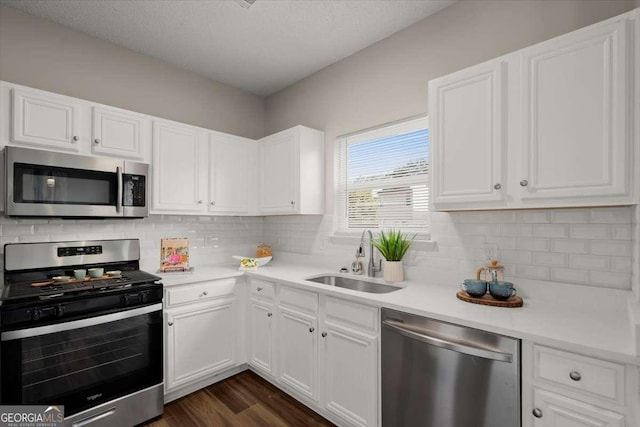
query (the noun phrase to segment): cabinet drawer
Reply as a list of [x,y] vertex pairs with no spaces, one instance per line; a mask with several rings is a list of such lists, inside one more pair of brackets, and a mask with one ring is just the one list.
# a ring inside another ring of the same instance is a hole
[[167,297],[166,302],[166,307],[170,307],[186,303],[205,301],[226,295],[233,294],[235,289],[236,279],[224,279],[220,280],[180,286],[167,289],[166,293]]
[[326,319],[338,323],[346,324],[348,326],[357,326],[372,331],[378,331],[378,309],[360,304],[331,297],[326,297],[325,302],[325,307]]
[[251,279],[250,284],[251,282],[251,292],[252,296],[262,297],[264,298],[273,299],[275,293],[274,288],[274,284],[270,282],[255,279]]
[[281,286],[279,291],[280,303],[285,304],[303,309],[313,313],[318,313],[318,294],[312,292]]
[[616,363],[579,355],[546,347],[534,345],[534,375],[536,380],[541,379],[565,386],[575,390],[606,398],[619,403],[624,403],[624,366]]

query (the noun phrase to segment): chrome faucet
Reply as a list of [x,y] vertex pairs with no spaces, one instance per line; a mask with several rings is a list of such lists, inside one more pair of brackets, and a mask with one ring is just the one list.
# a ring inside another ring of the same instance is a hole
[[373,236],[371,231],[367,229],[363,231],[361,238],[360,245],[356,253],[356,257],[365,257],[364,246],[364,242],[365,234],[368,233],[369,237],[369,260],[367,266],[367,275],[370,277],[375,277],[375,272],[380,272],[382,268],[381,265],[382,263],[380,259],[377,267],[374,258],[374,253]]

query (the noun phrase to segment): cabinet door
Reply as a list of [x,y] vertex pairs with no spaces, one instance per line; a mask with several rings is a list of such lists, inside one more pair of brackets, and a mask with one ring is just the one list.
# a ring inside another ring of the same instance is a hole
[[317,400],[317,328],[317,316],[299,312],[284,306],[280,306],[278,319],[279,341],[279,381],[295,392],[313,401]]
[[523,147],[521,175],[518,179],[523,201],[534,199],[572,199],[574,204],[583,196],[588,204],[609,197],[630,195],[631,177],[631,141],[628,132],[629,110],[629,69],[627,49],[628,28],[626,20],[615,21],[581,30],[522,51],[522,135]]
[[270,376],[275,376],[274,355],[274,327],[273,304],[255,299],[251,299],[249,313],[249,341],[249,364],[255,368]]
[[209,186],[209,202],[208,211],[216,213],[241,214],[249,214],[250,200],[256,194],[250,190],[255,185],[255,181],[252,177],[255,154],[255,141],[229,135],[214,133],[210,135]]
[[429,85],[429,119],[430,125],[432,166],[431,191],[434,209],[465,206],[474,202],[478,208],[488,201],[494,207],[502,200],[506,189],[504,160],[505,156],[504,132],[506,107],[503,97],[505,65],[502,61],[492,61],[431,81]]
[[191,307],[178,310],[167,310],[167,361],[166,390],[169,391],[186,383],[197,380],[235,365],[236,355],[236,320],[233,299],[218,302],[214,305],[196,308]]
[[153,194],[152,209],[156,212],[192,213],[198,213],[205,210],[207,166],[207,145],[206,134],[199,129],[191,127],[161,122],[155,122],[153,132],[153,161],[152,165],[153,185]]
[[13,114],[12,141],[22,143],[61,150],[78,152],[80,139],[80,105],[67,97],[34,93],[13,88]]
[[534,411],[537,415],[531,414],[527,415],[535,419],[534,426],[537,427],[623,427],[625,424],[624,416],[620,414],[613,412],[551,392],[534,388]]
[[93,107],[93,127],[92,152],[97,154],[114,156],[120,158],[143,159],[143,143],[149,141],[143,141],[143,132],[148,125],[149,119],[143,117],[113,109],[108,109],[100,107]]
[[378,386],[377,351],[377,336],[361,332],[325,321],[322,331],[321,345],[322,377],[324,381],[324,408],[339,417],[347,421],[350,425],[363,426],[377,426],[377,390]]
[[261,213],[296,213],[298,200],[297,195],[299,183],[298,179],[299,175],[298,171],[299,165],[298,160],[298,135],[292,131],[285,131],[263,139],[259,141],[260,196],[259,196],[260,204],[259,208]]

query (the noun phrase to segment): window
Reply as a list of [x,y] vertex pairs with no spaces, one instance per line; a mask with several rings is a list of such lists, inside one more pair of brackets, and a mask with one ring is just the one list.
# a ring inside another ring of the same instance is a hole
[[429,134],[427,118],[421,118],[339,138],[336,145],[336,186],[335,190],[336,224],[336,232],[361,231],[365,229],[387,229],[394,228],[426,235],[429,225],[428,207],[429,203],[428,175],[429,171]]

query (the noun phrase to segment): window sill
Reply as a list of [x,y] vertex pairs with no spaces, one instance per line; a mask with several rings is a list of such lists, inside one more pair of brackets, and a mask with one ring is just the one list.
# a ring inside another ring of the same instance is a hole
[[[361,239],[361,233],[335,233],[329,236],[329,241],[331,244],[357,247],[360,243]],[[411,249],[422,251],[433,251],[437,250],[437,242],[429,239],[429,236],[425,235],[419,236],[412,243]]]

